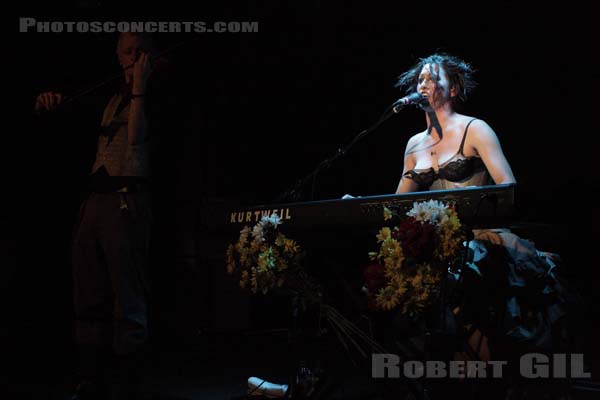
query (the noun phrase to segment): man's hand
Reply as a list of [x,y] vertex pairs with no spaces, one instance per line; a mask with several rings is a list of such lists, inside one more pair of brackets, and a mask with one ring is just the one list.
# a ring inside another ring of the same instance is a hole
[[151,74],[152,69],[150,60],[148,54],[143,52],[134,64],[133,69],[133,77],[132,94],[145,94],[146,86],[147,81]]
[[53,92],[46,92],[41,94],[36,98],[35,107],[35,112],[39,114],[43,111],[52,111],[56,109],[56,107],[62,103],[62,94]]

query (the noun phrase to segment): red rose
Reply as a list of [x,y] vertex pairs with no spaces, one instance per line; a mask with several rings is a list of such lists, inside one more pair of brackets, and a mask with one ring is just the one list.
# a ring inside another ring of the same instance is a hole
[[398,227],[399,228],[395,235],[400,243],[405,256],[422,260],[431,259],[435,247],[436,237],[435,227],[428,223],[422,223],[411,217],[408,217],[401,221]]
[[371,293],[375,293],[377,290],[385,285],[384,266],[378,263],[374,263],[369,265],[364,269],[363,274],[367,287]]

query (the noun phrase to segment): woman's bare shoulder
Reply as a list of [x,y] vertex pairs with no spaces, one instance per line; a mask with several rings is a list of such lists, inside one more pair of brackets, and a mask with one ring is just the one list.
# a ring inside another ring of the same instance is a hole
[[483,119],[478,117],[466,115],[458,115],[458,120],[459,126],[465,127],[461,130],[464,130],[468,125],[469,136],[488,135],[493,132],[493,131],[489,124]]
[[427,130],[423,130],[425,131],[422,131],[412,135],[407,142],[409,146],[416,143],[419,143],[424,140],[427,134]]

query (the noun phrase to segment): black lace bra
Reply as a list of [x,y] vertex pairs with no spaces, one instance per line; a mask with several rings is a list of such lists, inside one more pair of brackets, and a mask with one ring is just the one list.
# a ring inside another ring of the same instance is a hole
[[471,157],[465,157],[463,153],[463,149],[467,132],[469,125],[476,119],[472,119],[467,125],[458,151],[454,156],[439,166],[438,172],[432,167],[425,169],[413,169],[406,172],[404,176],[411,179],[422,189],[428,189],[436,179],[442,179],[454,182],[459,182],[469,178],[478,172],[487,170],[481,158],[473,156]]

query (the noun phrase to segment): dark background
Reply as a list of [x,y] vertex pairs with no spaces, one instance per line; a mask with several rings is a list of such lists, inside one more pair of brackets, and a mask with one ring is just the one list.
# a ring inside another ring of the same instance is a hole
[[[153,273],[155,277],[154,329],[156,341],[167,346],[196,340],[204,332],[249,329],[266,321],[223,275],[224,267],[216,256],[222,251],[198,240],[206,230],[202,217],[214,202],[261,204],[270,202],[352,138],[374,122],[388,105],[403,95],[394,88],[395,78],[422,57],[442,50],[466,59],[477,69],[478,86],[462,112],[484,119],[495,129],[519,183],[519,207],[525,232],[541,249],[560,253],[566,261],[568,278],[588,301],[586,334],[591,355],[598,356],[592,338],[599,333],[591,321],[598,318],[595,282],[599,276],[595,250],[600,215],[593,192],[598,182],[594,146],[595,116],[586,110],[597,97],[598,71],[592,59],[595,45],[586,13],[574,8],[526,5],[508,1],[488,5],[422,2],[365,3],[303,1],[296,4],[177,7],[171,1],[154,10],[133,2],[127,8],[114,2],[79,2],[57,9],[25,7],[11,20],[16,46],[12,59],[20,77],[17,99],[19,123],[14,135],[20,138],[18,162],[6,171],[18,170],[24,195],[17,199],[21,213],[4,213],[3,250],[9,257],[6,290],[7,322],[2,347],[16,356],[72,354],[72,314],[68,246],[79,198],[79,184],[91,165],[94,140],[85,111],[65,112],[39,121],[30,114],[36,94],[51,89],[73,94],[119,72],[115,53],[115,34],[17,33],[18,16],[49,20],[76,20],[259,21],[259,33],[162,34],[155,37],[163,50],[172,47],[167,68],[152,76],[169,89],[155,179],[157,226],[155,235]],[[424,115],[415,109],[406,109],[357,144],[350,154],[319,175],[316,199],[339,198],[344,194],[367,195],[394,193],[402,168],[402,157],[408,137],[425,127]],[[18,268],[16,262],[16,231],[20,233]],[[78,105],[87,105],[87,95]]]

